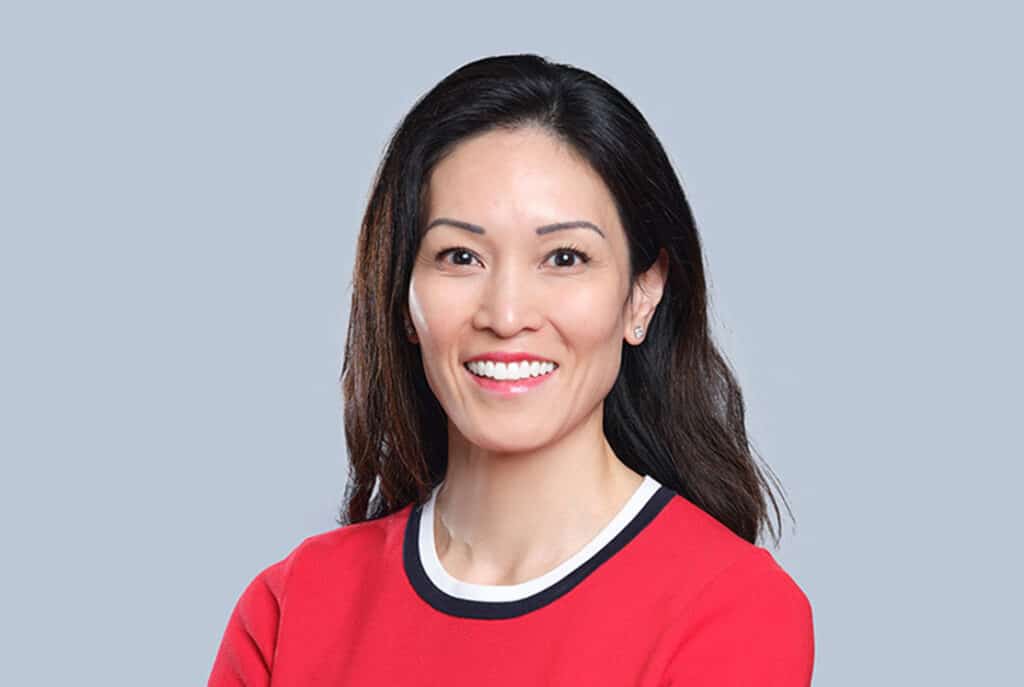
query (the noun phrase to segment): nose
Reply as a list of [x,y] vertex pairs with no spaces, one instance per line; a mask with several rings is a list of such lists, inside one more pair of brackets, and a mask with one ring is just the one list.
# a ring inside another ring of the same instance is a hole
[[545,302],[538,276],[529,274],[526,270],[512,266],[495,269],[481,290],[479,301],[473,320],[473,325],[478,329],[491,329],[499,336],[505,338],[513,337],[523,329],[538,329],[543,321],[543,308],[556,305]]

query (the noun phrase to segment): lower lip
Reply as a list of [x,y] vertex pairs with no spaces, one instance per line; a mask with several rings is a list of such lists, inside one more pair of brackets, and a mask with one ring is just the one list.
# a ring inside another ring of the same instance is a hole
[[558,366],[548,374],[516,380],[497,380],[476,375],[463,366],[467,374],[483,389],[505,396],[512,396],[525,393],[539,386],[550,379],[559,371]]

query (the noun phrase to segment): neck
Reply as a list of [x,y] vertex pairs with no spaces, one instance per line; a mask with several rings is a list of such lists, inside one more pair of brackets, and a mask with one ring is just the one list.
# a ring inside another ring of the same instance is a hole
[[436,552],[444,568],[456,579],[479,584],[515,584],[546,573],[582,549],[618,513],[642,482],[643,476],[624,465],[610,447],[598,422],[595,431],[578,432],[556,443],[527,452],[513,454],[488,452],[463,441],[449,424],[449,459],[444,484],[436,496],[434,528]]

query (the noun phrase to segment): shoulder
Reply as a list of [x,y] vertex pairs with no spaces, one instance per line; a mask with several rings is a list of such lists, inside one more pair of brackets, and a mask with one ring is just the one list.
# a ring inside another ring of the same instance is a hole
[[321,600],[323,589],[339,588],[338,582],[357,582],[357,576],[373,569],[373,560],[380,561],[401,530],[405,520],[406,508],[383,518],[345,526],[305,538],[284,557],[261,570],[246,586],[231,612],[209,679],[208,685],[269,684],[278,644],[278,637],[289,599],[294,603],[304,599]]
[[814,657],[813,609],[805,592],[767,549],[749,543],[682,497],[671,501],[674,511],[670,519],[676,527],[678,542],[671,550],[680,558],[672,570],[684,580],[672,611],[672,635],[676,650],[667,671],[669,685],[737,684],[808,685]]
[[811,614],[810,602],[803,590],[769,550],[745,540],[683,496],[675,493],[666,506],[653,540],[659,561],[659,568],[667,577],[666,586],[675,589],[673,602],[674,612],[678,617],[689,618],[701,613],[724,613],[733,611],[732,605],[746,605],[747,612],[737,615],[737,620],[756,620],[751,601],[762,611],[768,610],[790,616],[794,624],[808,624]]
[[806,594],[793,578],[777,561],[771,552],[759,546],[752,546],[744,554],[738,557],[707,582],[692,601],[691,611],[713,613],[730,616],[737,622],[762,623],[766,620],[771,620],[775,627],[788,626],[794,629],[809,629],[811,623],[812,607]]
[[695,594],[707,584],[734,566],[740,569],[761,567],[774,560],[766,550],[743,539],[725,525],[684,496],[674,492],[657,519],[653,534],[662,566],[677,576],[683,576],[684,588]]
[[355,523],[305,537],[284,556],[259,571],[243,593],[243,599],[251,605],[282,607],[290,590],[307,587],[319,581],[330,579],[335,583],[342,582],[346,575],[360,575],[373,568],[375,562],[380,560],[390,546],[400,544],[406,516],[410,507],[406,507],[379,519]]
[[668,686],[715,686],[756,684],[775,687],[806,687],[811,684],[815,654],[814,624],[811,604],[802,590],[766,549],[754,546],[749,553],[736,560],[707,583],[687,607],[677,614],[673,631],[675,650],[667,665],[662,684]]

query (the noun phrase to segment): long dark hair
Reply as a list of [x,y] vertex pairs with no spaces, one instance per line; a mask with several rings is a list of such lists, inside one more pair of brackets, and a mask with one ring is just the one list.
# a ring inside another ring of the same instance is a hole
[[615,88],[590,72],[529,53],[483,58],[460,67],[420,98],[394,131],[375,176],[357,243],[350,314],[341,378],[350,473],[338,521],[342,525],[380,518],[413,503],[422,503],[445,474],[447,463],[447,417],[426,381],[420,351],[405,335],[406,300],[425,210],[425,184],[433,167],[464,138],[491,130],[537,126],[576,149],[603,179],[614,199],[629,248],[631,286],[665,249],[669,260],[666,284],[642,345],[623,345],[620,373],[604,403],[603,427],[609,444],[624,463],[638,473],[649,474],[704,510],[745,540],[755,544],[765,524],[778,541],[779,536],[768,517],[768,497],[778,520],[779,508],[763,472],[754,462],[745,429],[743,396],[730,367],[715,346],[708,325],[706,288],[701,243],[686,195],[661,144],[640,112]]

